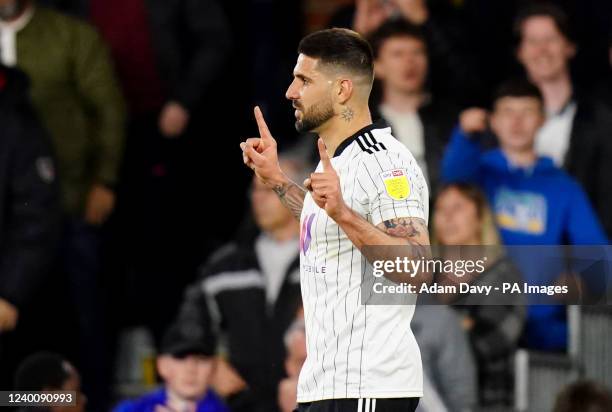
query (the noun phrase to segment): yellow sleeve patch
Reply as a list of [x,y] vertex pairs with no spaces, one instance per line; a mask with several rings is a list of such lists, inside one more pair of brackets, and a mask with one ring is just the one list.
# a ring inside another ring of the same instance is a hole
[[410,186],[405,169],[395,169],[383,172],[380,175],[383,181],[386,191],[390,198],[397,200],[404,200],[408,198],[410,194]]

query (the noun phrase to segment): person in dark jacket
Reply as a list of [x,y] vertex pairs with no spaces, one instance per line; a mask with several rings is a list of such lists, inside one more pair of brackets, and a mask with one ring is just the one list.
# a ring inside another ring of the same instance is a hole
[[[461,324],[468,335],[477,362],[478,378],[478,406],[484,410],[511,407],[513,398],[513,360],[525,322],[525,298],[519,294],[505,294],[493,292],[487,296],[464,294],[453,300],[454,307],[461,318]],[[487,285],[499,288],[504,282],[513,283],[522,281],[520,273],[499,245],[500,239],[494,223],[494,218],[484,193],[474,184],[454,183],[441,188],[435,202],[433,229],[435,242],[439,245],[442,253],[446,248],[451,256],[461,249],[467,254],[475,253],[488,258],[485,271],[469,282],[471,286]]]
[[546,121],[538,133],[536,147],[538,154],[551,157],[557,166],[562,167],[582,184],[608,235],[612,235],[612,182],[609,178],[612,173],[612,110],[603,103],[582,92],[572,82],[569,64],[576,52],[576,45],[573,43],[567,16],[562,10],[553,5],[532,5],[520,12],[515,25],[516,34],[520,40],[517,52],[518,59],[525,69],[530,80],[541,90],[545,102]]
[[8,370],[2,367],[2,336],[16,327],[22,307],[28,305],[33,294],[44,278],[56,251],[59,232],[59,213],[60,203],[55,170],[55,163],[48,138],[29,103],[26,76],[19,71],[0,66],[0,160],[0,370]]
[[402,19],[386,21],[368,37],[375,56],[376,91],[371,99],[371,108],[374,118],[381,116],[391,126],[394,134],[411,152],[424,172],[430,186],[430,193],[435,193],[439,178],[439,167],[444,146],[457,119],[458,109],[456,105],[427,91],[427,82],[430,66],[429,52],[424,32],[418,27]]
[[[217,375],[212,383],[217,392],[225,397],[233,411],[272,412],[277,410],[277,386],[285,375],[284,364],[286,351],[283,338],[301,305],[301,296],[299,278],[299,224],[280,202],[272,190],[255,177],[251,189],[251,205],[257,230],[254,235],[241,236],[235,241],[213,254],[208,263],[202,268],[200,280],[188,288],[179,316],[179,320],[188,321],[198,314],[207,301],[213,302],[212,312],[227,344],[224,358],[219,361]],[[281,162],[293,175],[302,175],[288,160]]]
[[[62,206],[62,230],[56,270],[59,280],[68,284],[58,291],[66,297],[59,301],[69,300],[79,327],[58,335],[70,342],[69,333],[77,334],[80,357],[78,365],[83,374],[84,386],[90,397],[90,409],[104,410],[102,393],[109,384],[103,380],[109,375],[105,354],[109,352],[106,347],[105,309],[101,298],[103,225],[109,218],[115,206],[118,174],[123,151],[125,119],[124,104],[107,49],[104,43],[92,26],[78,19],[39,5],[33,0],[3,0],[4,13],[0,13],[0,30],[3,39],[0,61],[23,70],[31,80],[30,97],[34,108],[51,139],[56,156]],[[99,354],[93,358],[90,353]]]
[[[147,283],[148,292],[126,290],[126,301],[136,302],[127,323],[148,325],[158,340],[172,319],[171,314],[180,301],[184,287],[191,280],[201,257],[199,247],[202,240],[198,231],[206,228],[212,239],[222,219],[206,220],[205,216],[213,212],[204,197],[210,194],[227,188],[222,180],[202,182],[202,177],[213,173],[213,162],[202,162],[201,157],[212,135],[220,131],[211,108],[213,104],[220,107],[212,90],[230,50],[229,28],[218,0],[90,0],[89,8],[91,20],[108,44],[127,103],[128,117],[126,149],[118,192],[118,203],[111,235],[115,241],[113,249],[117,264],[117,284]],[[218,139],[217,145],[229,144],[230,139]],[[193,190],[206,184],[207,191]]]
[[608,46],[606,56],[607,64],[607,71],[592,89],[589,90],[589,93],[597,99],[600,100],[606,104],[611,111],[612,109],[612,28],[610,28],[608,35]]

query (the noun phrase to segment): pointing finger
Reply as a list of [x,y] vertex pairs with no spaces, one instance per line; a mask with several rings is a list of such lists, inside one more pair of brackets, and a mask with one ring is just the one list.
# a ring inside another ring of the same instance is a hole
[[255,106],[254,112],[259,131],[262,141],[262,146],[267,146],[273,143],[274,141],[266,123],[262,112],[259,106]]
[[320,157],[322,164],[324,172],[325,171],[333,170],[333,167],[330,160],[325,144],[321,138],[319,138],[318,141],[318,146]]

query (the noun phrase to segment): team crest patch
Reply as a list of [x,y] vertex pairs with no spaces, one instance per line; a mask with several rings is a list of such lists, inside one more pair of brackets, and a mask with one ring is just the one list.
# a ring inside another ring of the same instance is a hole
[[397,200],[404,200],[408,198],[410,194],[410,186],[406,171],[403,169],[395,169],[380,173],[381,177],[385,186],[386,191],[390,198]]

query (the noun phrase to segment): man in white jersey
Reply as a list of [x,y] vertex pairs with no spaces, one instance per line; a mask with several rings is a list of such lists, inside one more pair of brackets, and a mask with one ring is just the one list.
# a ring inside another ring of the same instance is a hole
[[[298,411],[317,412],[377,412],[414,411],[422,394],[422,368],[419,350],[410,328],[416,297],[410,296],[406,305],[367,305],[367,298],[362,298],[361,287],[363,280],[362,257],[395,260],[396,255],[386,255],[384,246],[407,245],[405,258],[419,259],[425,255],[429,240],[427,229],[428,209],[428,190],[422,172],[410,152],[392,136],[390,128],[372,123],[368,102],[373,79],[372,52],[367,42],[355,32],[344,29],[329,29],[310,34],[300,42],[293,80],[286,94],[295,109],[297,131],[313,131],[319,135],[318,145],[321,161],[314,172],[304,183],[305,189],[288,179],[279,167],[276,144],[258,107],[254,110],[261,137],[248,139],[241,144],[244,162],[268,185],[273,188],[285,205],[301,220],[300,250],[301,285],[307,338],[307,358],[300,374],[298,386]],[[412,278],[400,273],[391,273],[388,277],[418,286],[429,281],[429,276],[423,272]],[[379,246],[375,253],[368,246]]]

